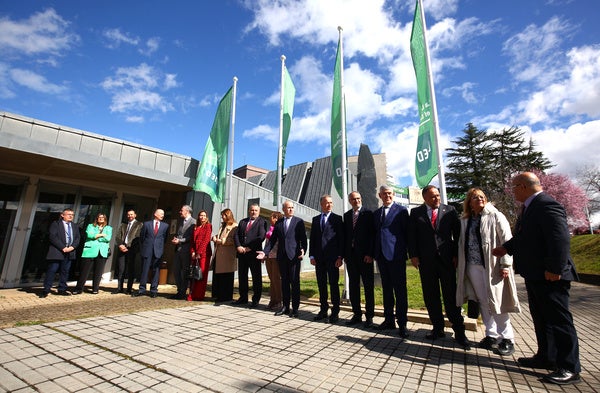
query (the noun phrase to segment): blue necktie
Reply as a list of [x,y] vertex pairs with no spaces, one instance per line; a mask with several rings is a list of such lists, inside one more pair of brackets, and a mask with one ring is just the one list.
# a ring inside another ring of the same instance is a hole
[[71,223],[69,223],[71,222],[67,223],[67,247],[71,246],[72,242],[72,238]]

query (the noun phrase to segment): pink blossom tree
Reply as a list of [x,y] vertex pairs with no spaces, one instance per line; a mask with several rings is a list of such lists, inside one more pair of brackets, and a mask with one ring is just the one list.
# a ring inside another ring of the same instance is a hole
[[569,229],[572,230],[589,225],[585,211],[588,199],[586,194],[583,189],[576,185],[565,175],[554,173],[547,174],[543,173],[537,173],[541,184],[545,192],[554,198],[564,206],[566,211]]

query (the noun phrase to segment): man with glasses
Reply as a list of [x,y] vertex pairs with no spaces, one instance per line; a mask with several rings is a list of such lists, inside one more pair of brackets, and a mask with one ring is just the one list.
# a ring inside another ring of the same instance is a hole
[[74,213],[72,209],[66,207],[61,214],[61,219],[51,223],[49,230],[49,241],[50,245],[46,256],[47,262],[47,269],[45,277],[43,291],[39,296],[43,298],[47,297],[51,290],[52,285],[54,281],[55,274],[59,271],[59,276],[58,295],[67,296],[72,295],[67,290],[67,281],[71,263],[76,257],[76,249],[80,241],[80,235],[78,226],[73,224]]

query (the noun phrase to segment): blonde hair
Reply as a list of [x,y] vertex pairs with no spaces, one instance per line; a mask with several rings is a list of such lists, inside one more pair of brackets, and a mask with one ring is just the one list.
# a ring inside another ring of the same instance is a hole
[[479,194],[483,195],[485,203],[487,203],[488,202],[487,197],[483,191],[480,188],[474,187],[468,190],[464,201],[463,202],[463,218],[470,218],[473,212],[470,203],[474,195]]

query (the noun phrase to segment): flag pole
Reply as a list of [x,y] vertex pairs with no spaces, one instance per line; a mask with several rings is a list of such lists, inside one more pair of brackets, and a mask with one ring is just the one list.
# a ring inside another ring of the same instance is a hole
[[280,99],[280,117],[279,134],[278,153],[277,170],[275,190],[277,211],[280,212],[281,210],[281,197],[282,175],[283,170],[282,166],[283,150],[283,132],[284,120],[283,122],[284,114],[284,76],[285,64],[286,56],[281,54],[281,76]]
[[232,105],[231,122],[229,142],[229,173],[227,189],[227,201],[226,206],[231,208],[231,197],[233,180],[234,150],[234,139],[235,119],[236,97],[237,83],[238,79],[235,75],[233,78],[233,88]]
[[426,25],[424,11],[422,4],[422,0],[418,0],[421,21],[423,28],[423,39],[424,45],[428,84],[431,97],[432,120],[434,128],[434,136],[435,134],[434,142],[436,146],[437,159],[438,163],[438,178],[441,201],[443,204],[447,204],[447,200],[445,178],[442,159],[442,154],[439,148],[439,139],[440,137],[436,99],[433,80],[433,76],[430,64],[430,56],[426,34]]
[[346,134],[345,102],[344,85],[343,71],[344,67],[343,52],[343,42],[342,27],[338,26],[340,49],[340,87],[341,93],[340,108],[341,126],[342,164],[342,191],[343,211],[348,210],[348,203],[347,196],[348,192],[347,185],[348,174],[347,163]]

